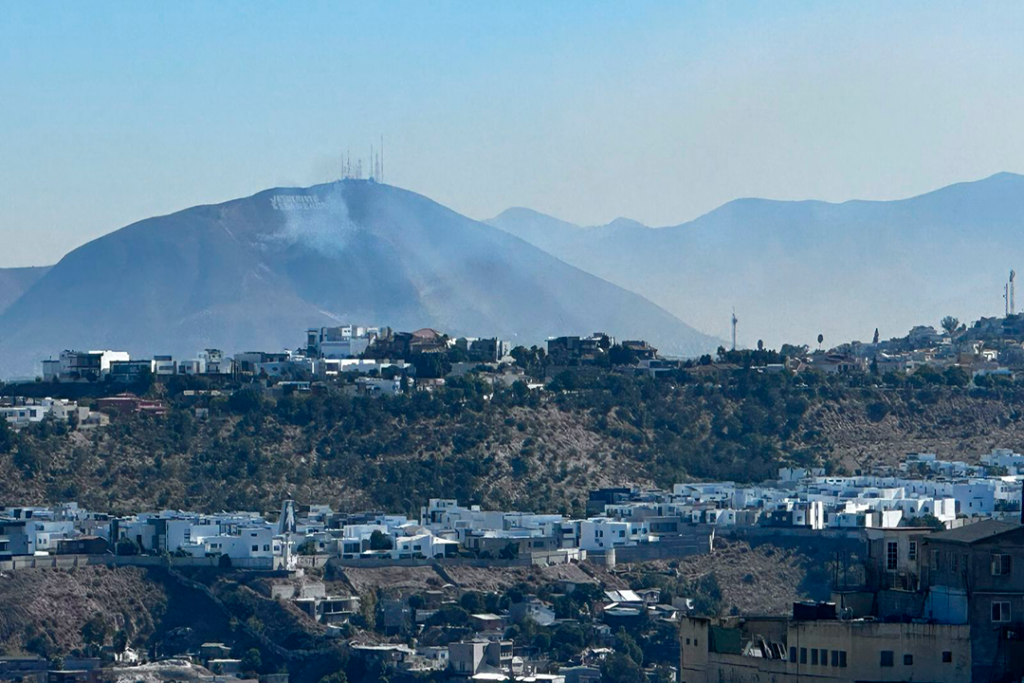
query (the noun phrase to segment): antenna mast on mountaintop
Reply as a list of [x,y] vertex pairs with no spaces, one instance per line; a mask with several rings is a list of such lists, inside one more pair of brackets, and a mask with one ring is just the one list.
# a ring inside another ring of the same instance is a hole
[[1015,284],[1015,271],[1011,269],[1009,276],[1009,314],[1015,314],[1014,292]]
[[731,316],[732,332],[732,350],[735,351],[737,346],[736,339],[736,331],[738,320],[735,314],[734,308]]

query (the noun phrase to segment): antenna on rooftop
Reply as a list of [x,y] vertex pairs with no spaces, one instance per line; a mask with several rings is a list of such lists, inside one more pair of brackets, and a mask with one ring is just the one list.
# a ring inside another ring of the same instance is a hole
[[735,351],[737,347],[736,336],[736,331],[738,319],[735,313],[735,309],[734,308],[731,316],[732,334],[732,350]]

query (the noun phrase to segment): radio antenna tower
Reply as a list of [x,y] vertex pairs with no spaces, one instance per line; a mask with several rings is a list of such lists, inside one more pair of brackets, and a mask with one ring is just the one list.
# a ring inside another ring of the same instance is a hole
[[1015,315],[1014,291],[1015,285],[1015,271],[1011,269],[1009,276],[1009,314]]
[[736,331],[738,320],[735,313],[734,308],[731,316],[732,334],[732,350],[735,351],[737,347],[736,336]]

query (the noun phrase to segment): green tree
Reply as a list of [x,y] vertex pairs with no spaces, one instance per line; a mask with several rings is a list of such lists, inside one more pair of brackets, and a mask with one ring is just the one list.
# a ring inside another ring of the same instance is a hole
[[780,354],[788,359],[805,357],[809,351],[808,345],[799,345],[783,344],[780,348]]
[[370,540],[370,550],[391,550],[393,545],[390,537],[379,530],[374,530],[371,535]]
[[467,592],[461,597],[460,602],[461,606],[470,614],[483,612],[483,601],[479,593],[473,592]]
[[236,391],[231,395],[228,401],[228,406],[233,412],[243,415],[258,412],[263,406],[264,401],[262,393],[259,389],[251,388],[244,388]]
[[866,412],[868,419],[873,422],[879,422],[886,417],[889,412],[889,408],[887,404],[882,401],[875,401],[867,405]]
[[318,683],[348,683],[348,679],[345,670],[339,670],[327,676],[322,677]]
[[98,652],[110,636],[113,630],[111,626],[102,615],[96,615],[86,622],[81,629],[81,633],[83,640],[87,645],[90,652]]
[[639,665],[643,664],[644,658],[642,650],[634,638],[627,633],[622,627],[616,635],[616,650],[621,653],[627,656]]
[[470,613],[461,606],[448,604],[441,607],[435,614],[431,616],[427,623],[432,626],[464,626],[469,623],[470,617]]
[[261,670],[263,665],[260,651],[255,648],[250,648],[243,656],[240,664],[243,672],[250,673],[257,673]]
[[925,514],[915,518],[907,519],[907,526],[914,527],[927,527],[939,531],[945,530],[945,524],[932,514]]
[[126,650],[129,644],[129,639],[127,631],[123,628],[117,630],[114,635],[112,642],[113,647],[115,652],[122,653]]
[[608,356],[611,365],[623,366],[628,365],[635,365],[638,359],[637,355],[633,349],[627,348],[617,344],[611,347],[609,351]]
[[959,326],[960,323],[958,319],[952,316],[945,316],[940,323],[942,328],[948,335],[952,336]]
[[121,556],[131,556],[140,554],[140,549],[137,543],[132,539],[125,537],[120,539],[119,539],[115,545],[115,554]]
[[377,594],[373,591],[368,591],[367,593],[360,595],[360,609],[359,618],[360,624],[356,624],[368,630],[375,630],[376,622]]
[[14,430],[10,427],[5,419],[0,419],[0,453],[8,453],[13,449],[15,441],[15,435]]
[[14,454],[13,461],[22,471],[28,478],[32,478],[41,471],[43,464],[43,460],[38,449],[33,442],[26,440],[22,440]]
[[947,385],[957,387],[966,387],[970,382],[970,377],[966,371],[961,366],[950,366],[943,372],[943,376]]
[[640,666],[629,657],[619,652],[607,656],[601,666],[602,683],[646,683],[646,677]]
[[416,378],[441,378],[446,376],[451,370],[451,363],[446,353],[421,353],[413,356],[412,363],[416,370]]

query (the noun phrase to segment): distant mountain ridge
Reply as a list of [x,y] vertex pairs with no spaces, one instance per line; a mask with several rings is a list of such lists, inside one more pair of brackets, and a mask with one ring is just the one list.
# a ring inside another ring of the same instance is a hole
[[0,268],[0,315],[38,280],[47,273],[52,266]]
[[37,372],[39,360],[67,348],[118,348],[139,355],[167,353],[190,356],[209,346],[231,351],[290,349],[301,344],[306,327],[350,322],[383,325],[410,330],[428,326],[458,335],[496,335],[521,343],[541,343],[548,335],[588,333],[599,330],[618,336],[646,338],[669,353],[692,355],[713,349],[717,343],[641,297],[584,272],[507,233],[464,217],[416,193],[367,181],[350,180],[307,188],[280,188],[216,205],[199,206],[132,224],[71,251],[0,315],[0,377]]
[[1004,172],[979,181],[955,184],[923,195],[897,201],[850,201],[842,203],[736,199],[690,222],[662,229],[619,220],[607,225],[585,228],[521,208],[485,222],[522,237],[570,263],[645,296],[703,330],[726,337],[733,306],[738,313],[740,342],[751,346],[760,338],[773,345],[785,342],[812,343],[819,332],[825,335],[827,343],[870,338],[876,326],[884,338],[903,334],[915,323],[935,324],[947,313],[964,320],[1003,313],[1002,284],[1011,268],[1024,266],[1024,176]]

